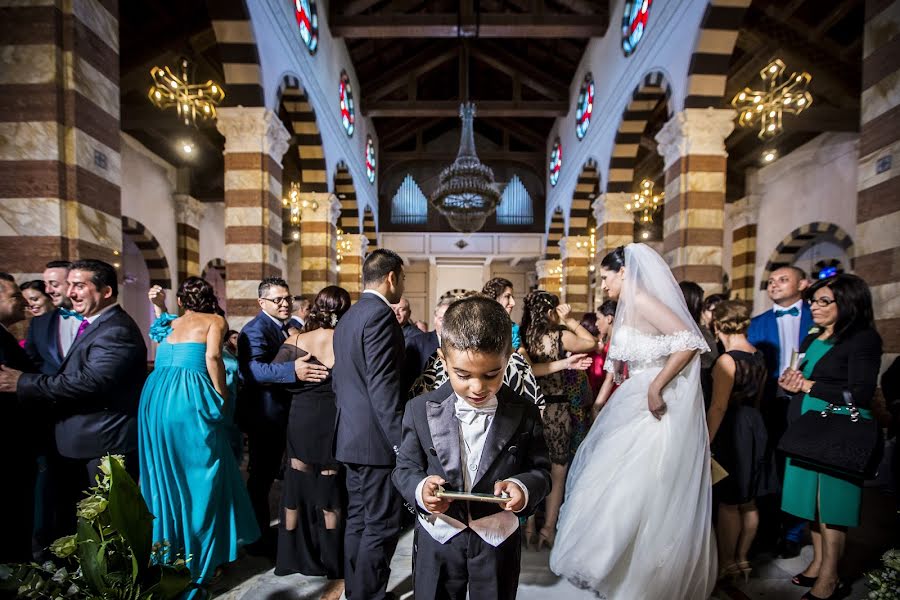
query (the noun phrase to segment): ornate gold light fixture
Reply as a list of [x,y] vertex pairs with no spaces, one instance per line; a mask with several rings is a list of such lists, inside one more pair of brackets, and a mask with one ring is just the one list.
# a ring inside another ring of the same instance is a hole
[[216,119],[216,106],[224,99],[225,94],[221,86],[210,80],[202,84],[196,84],[190,83],[188,75],[189,69],[189,63],[186,58],[180,59],[181,75],[177,75],[167,66],[163,68],[156,66],[151,69],[151,76],[154,83],[148,91],[148,96],[151,102],[160,109],[175,107],[179,117],[187,125],[196,125],[197,120]]
[[760,77],[763,81],[766,90],[753,90],[747,87],[733,98],[731,105],[740,112],[738,123],[743,127],[760,127],[758,138],[766,140],[775,137],[782,131],[782,113],[798,114],[810,106],[813,100],[808,88],[811,78],[809,72],[793,73],[787,78],[783,77],[787,67],[781,59],[776,59],[760,71]]
[[576,247],[578,248],[587,247],[589,252],[589,259],[590,263],[589,270],[591,272],[595,271],[594,259],[596,255],[596,227],[591,227],[590,229],[589,242],[576,242]]
[[283,206],[289,210],[290,216],[290,222],[293,229],[291,236],[294,241],[300,240],[300,223],[302,219],[302,209],[310,207],[313,211],[318,210],[318,203],[314,200],[310,201],[305,199],[301,199],[300,186],[298,182],[291,182],[288,193],[282,200]]
[[351,243],[349,239],[345,238],[343,230],[338,228],[336,232],[337,265],[336,269],[339,273],[341,270],[341,263],[344,256],[350,252],[351,248]]
[[639,219],[641,223],[648,224],[653,223],[653,213],[661,204],[665,196],[664,192],[657,194],[653,194],[654,182],[648,178],[641,181],[639,192],[633,194],[631,201],[625,204],[626,210],[635,213],[640,213]]

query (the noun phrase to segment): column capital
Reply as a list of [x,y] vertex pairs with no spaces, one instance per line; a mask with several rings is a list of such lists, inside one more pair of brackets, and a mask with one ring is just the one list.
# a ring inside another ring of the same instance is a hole
[[188,194],[181,194],[174,194],[176,223],[184,223],[199,230],[200,224],[205,212],[205,205],[201,202]]
[[546,259],[542,260],[536,261],[535,266],[538,279],[548,279],[554,276],[558,276],[558,270],[561,269],[561,260],[557,259]]
[[752,194],[740,199],[732,203],[725,204],[725,212],[726,222],[730,222],[732,230],[741,227],[753,224],[758,224],[761,199],[760,195]]
[[340,215],[341,205],[339,198],[334,193],[312,192],[301,192],[301,199],[307,201],[307,205],[301,208],[302,221],[328,222],[336,227]]
[[351,234],[344,237],[348,243],[348,250],[347,255],[358,256],[361,258],[365,257],[369,243],[369,242],[366,236],[357,234]]
[[561,259],[564,261],[569,258],[590,258],[590,236],[566,236],[561,238],[559,243],[561,254]]
[[726,156],[725,140],[733,130],[736,113],[733,109],[715,109],[710,107],[703,109],[687,109],[674,115],[662,128],[655,137],[659,145],[658,150],[664,159],[666,169],[683,157],[690,155]]
[[592,208],[596,223],[600,226],[607,222],[630,222],[634,220],[634,214],[625,208],[625,204],[631,199],[632,194],[627,192],[608,192],[599,195],[593,203]]
[[291,135],[285,128],[277,114],[262,107],[228,107],[218,109],[216,127],[225,138],[225,153],[261,153],[269,155],[280,164],[284,155],[288,148]]

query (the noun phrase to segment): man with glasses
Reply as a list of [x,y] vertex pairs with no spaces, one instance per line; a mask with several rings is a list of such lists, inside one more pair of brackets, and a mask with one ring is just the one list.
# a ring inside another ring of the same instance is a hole
[[261,312],[241,330],[238,341],[238,359],[242,385],[237,405],[237,419],[240,426],[248,435],[249,447],[249,476],[247,485],[262,537],[250,550],[271,555],[275,549],[275,530],[270,529],[269,498],[271,487],[280,470],[285,446],[287,422],[290,404],[281,397],[279,387],[299,380],[315,382],[326,379],[327,370],[324,366],[308,362],[310,357],[305,356],[292,363],[271,363],[288,334],[293,300],[287,284],[282,278],[271,277],[263,280],[258,286],[258,301]]

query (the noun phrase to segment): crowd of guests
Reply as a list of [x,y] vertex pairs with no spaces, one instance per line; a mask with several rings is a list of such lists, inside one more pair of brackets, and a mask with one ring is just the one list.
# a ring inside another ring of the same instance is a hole
[[[327,286],[313,297],[293,296],[283,278],[266,278],[258,286],[259,313],[238,332],[230,329],[209,282],[189,276],[178,289],[172,314],[161,288],[148,291],[158,316],[148,335],[159,347],[148,377],[145,335],[118,304],[117,271],[103,261],[50,262],[41,281],[17,282],[0,273],[0,452],[16,490],[11,497],[17,518],[0,520],[0,563],[43,557],[54,538],[75,531],[75,506],[107,453],[122,454],[154,516],[154,541],[166,540],[185,558],[197,584],[208,584],[220,566],[237,559],[239,548],[275,557],[277,574],[303,573],[333,580],[329,595],[364,600],[386,598],[390,561],[408,511],[416,515],[427,536],[418,536],[416,567],[450,575],[415,579],[417,598],[439,597],[453,586],[492,586],[488,597],[514,597],[518,576],[518,546],[553,548],[570,462],[593,422],[628,371],[604,369],[617,308],[613,299],[579,319],[556,295],[538,290],[525,295],[521,325],[510,320],[516,304],[512,282],[494,277],[480,292],[441,298],[433,312],[433,331],[412,319],[401,257],[383,248],[368,255],[362,273],[364,291],[356,302],[340,286]],[[869,419],[880,367],[881,341],[874,328],[872,299],[865,281],[846,273],[811,283],[799,268],[774,270],[766,285],[773,307],[752,318],[747,304],[719,294],[705,296],[699,284],[680,282],[684,300],[712,351],[701,356],[701,377],[713,458],[728,474],[715,485],[720,578],[748,578],[752,548],[775,546],[782,556],[796,556],[809,526],[815,558],[792,582],[809,589],[806,599],[838,597],[846,591],[838,572],[847,529],[860,523],[861,482],[834,477],[778,456],[778,441],[799,414],[838,404],[845,389]],[[450,503],[438,493],[445,485],[454,490],[507,495],[504,504]],[[274,480],[283,479],[280,509],[272,514],[269,501]],[[29,325],[22,341],[9,331],[27,315]],[[494,421],[505,441],[485,445]],[[241,474],[245,434],[248,451],[246,485]],[[449,477],[421,476],[437,463]]]

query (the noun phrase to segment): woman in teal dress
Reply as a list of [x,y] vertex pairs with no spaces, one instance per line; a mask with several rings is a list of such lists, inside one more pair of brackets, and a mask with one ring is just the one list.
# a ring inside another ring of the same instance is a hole
[[[779,385],[791,393],[804,393],[800,412],[821,411],[833,403],[842,414],[849,412],[843,401],[843,390],[849,390],[863,418],[872,419],[870,408],[876,386],[881,357],[881,339],[875,330],[871,295],[865,281],[853,275],[843,274],[814,283],[809,290],[812,318],[816,325],[800,348],[805,353],[799,372],[788,368],[779,380]],[[788,458],[784,479],[782,506],[783,511],[814,522],[812,529],[814,556],[812,563],[792,580],[795,585],[812,588],[804,597],[810,600],[845,597],[851,590],[839,582],[838,567],[846,536],[846,528],[859,525],[862,490],[862,482],[834,477],[794,463]]]
[[[227,327],[224,318],[216,313],[218,306],[212,287],[201,278],[191,277],[182,283],[177,295],[178,304],[184,311],[182,318],[163,313],[151,328],[151,338],[159,342],[154,369],[144,386],[138,416],[141,491],[154,517],[153,542],[169,542],[170,555],[179,554],[186,559],[195,582],[201,585],[209,582],[219,565],[236,560],[239,547],[257,539],[260,534],[231,443],[231,404],[222,352],[222,340]],[[150,297],[157,304],[164,301],[158,293]]]

